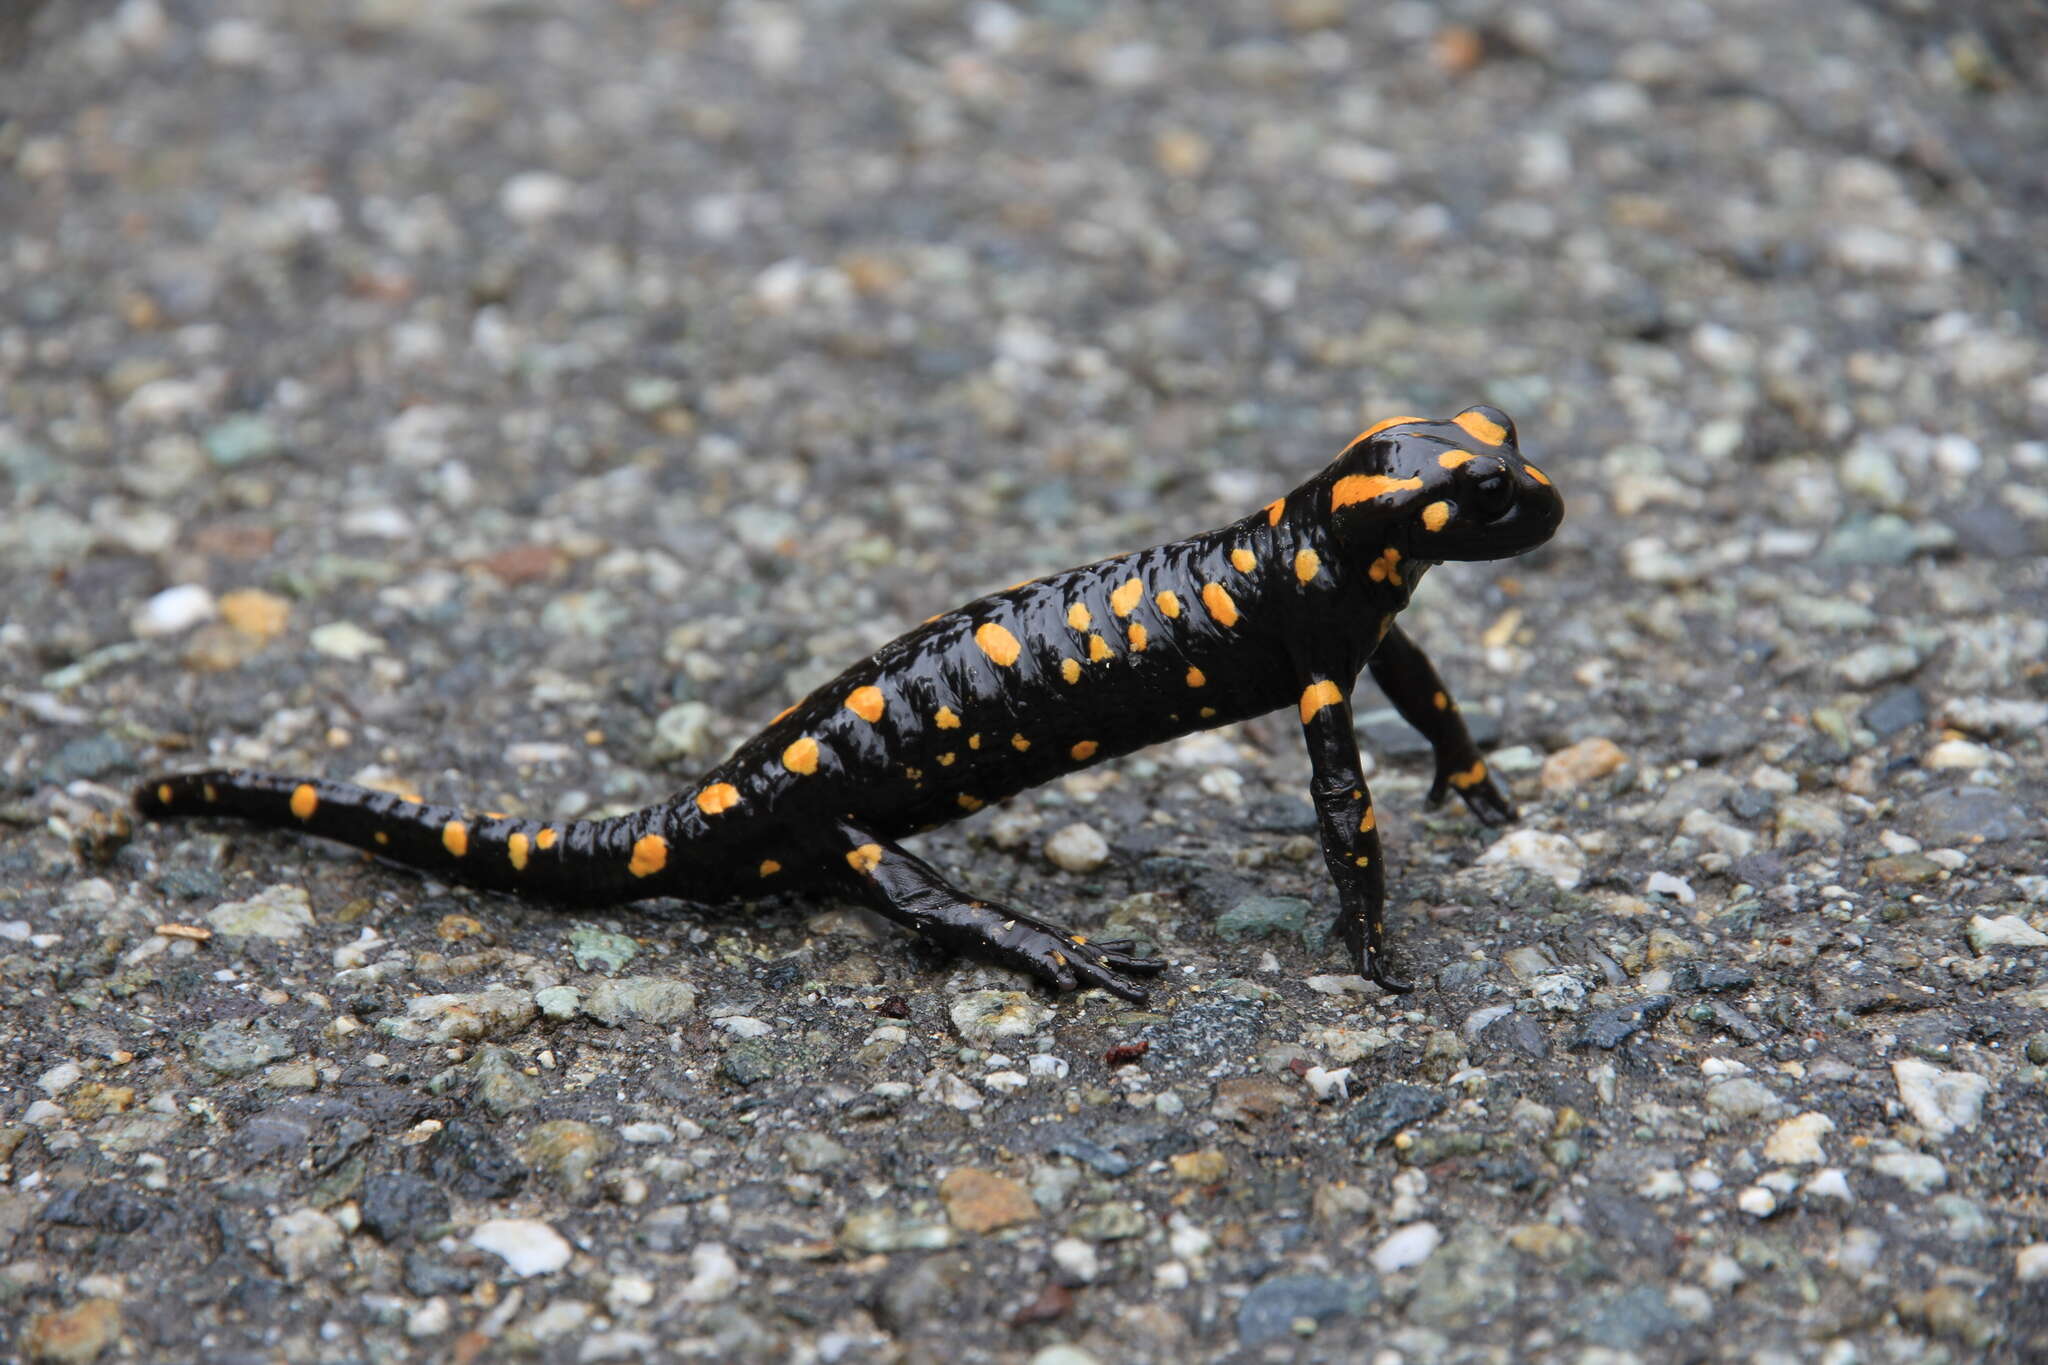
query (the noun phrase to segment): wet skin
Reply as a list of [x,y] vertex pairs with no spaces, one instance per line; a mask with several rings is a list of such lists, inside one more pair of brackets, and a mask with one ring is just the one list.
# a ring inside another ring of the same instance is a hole
[[331,838],[459,883],[580,905],[663,897],[714,903],[803,888],[846,892],[935,943],[1030,973],[1057,988],[1098,985],[1134,1002],[1146,998],[1138,979],[1165,965],[956,889],[897,841],[1063,775],[1176,736],[1291,707],[1301,718],[1324,857],[1338,892],[1337,924],[1355,968],[1390,991],[1411,989],[1389,972],[1383,945],[1385,875],[1376,813],[1361,770],[1349,696],[1363,670],[1433,747],[1432,805],[1454,790],[1483,824],[1516,818],[1426,655],[1394,622],[1425,570],[1440,562],[1508,558],[1546,542],[1562,520],[1562,500],[1546,475],[1521,457],[1511,420],[1481,405],[1442,422],[1402,416],[1374,425],[1295,491],[1227,527],[1031,581],[931,619],[812,692],[673,800],[611,819],[553,823],[464,810],[323,779],[224,770],[154,777],[137,791],[137,807],[148,817],[226,816]]

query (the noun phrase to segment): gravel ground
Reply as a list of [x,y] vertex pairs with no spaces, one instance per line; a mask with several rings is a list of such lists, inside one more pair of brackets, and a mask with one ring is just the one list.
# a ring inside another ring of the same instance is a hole
[[[130,1],[13,7],[0,43],[0,1077],[0,1355],[55,1360],[1033,1362],[1943,1362],[2048,1359],[2048,338],[2048,17],[2017,3],[1105,4]],[[624,909],[580,919],[438,885],[325,845],[216,825],[130,828],[122,794],[147,769],[225,762],[408,785],[485,807],[566,819],[656,800],[844,662],[980,590],[1233,518],[1292,484],[1372,418],[1503,405],[1571,509],[1555,544],[1521,561],[1440,569],[1407,618],[1483,726],[1526,816],[1506,837],[1422,802],[1426,757],[1397,721],[1364,715],[1392,865],[1395,967],[1426,984],[1397,1000],[1340,973],[1295,726],[1283,715],[1091,771],[923,841],[968,884],[1080,926],[1139,935],[1177,964],[1150,1008],[1040,995],[997,971],[936,960],[830,902]]]

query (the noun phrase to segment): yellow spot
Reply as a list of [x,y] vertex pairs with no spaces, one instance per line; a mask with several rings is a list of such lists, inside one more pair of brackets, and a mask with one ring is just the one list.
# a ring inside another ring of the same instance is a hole
[[1000,666],[1009,666],[1015,663],[1020,653],[1020,646],[1015,636],[1000,624],[989,622],[978,627],[974,637],[977,644],[990,659]]
[[1090,635],[1089,657],[1091,661],[1099,662],[1109,659],[1114,655],[1101,635]]
[[986,803],[977,797],[963,793],[956,798],[959,806],[969,812],[979,811]]
[[216,787],[210,783],[202,785],[202,795],[204,800],[209,803],[217,802],[218,794]]
[[1332,486],[1330,509],[1333,513],[1355,503],[1373,500],[1395,492],[1419,490],[1423,485],[1420,477],[1403,479],[1378,474],[1372,475],[1350,475],[1340,479]]
[[1376,814],[1374,808],[1368,806],[1361,818],[1358,828],[1360,832],[1372,832],[1376,826]]
[[1031,746],[1031,741],[1021,733],[1012,735],[1011,746],[1020,752],[1027,751]]
[[309,783],[301,783],[295,788],[290,797],[289,806],[292,814],[300,820],[309,820],[314,814],[318,805],[318,795],[313,785]]
[[1211,582],[1203,586],[1201,597],[1204,606],[1217,623],[1226,627],[1234,626],[1239,618],[1239,612],[1230,594],[1220,583]]
[[786,768],[800,775],[811,775],[817,771],[819,756],[819,747],[814,739],[806,735],[791,743],[783,752],[782,761]]
[[1142,652],[1146,647],[1148,639],[1148,634],[1143,624],[1133,623],[1128,628],[1127,636],[1130,647],[1134,652]]
[[1392,427],[1403,424],[1424,421],[1421,417],[1403,415],[1387,418],[1373,424],[1358,435],[1351,444],[1355,446]]
[[1098,750],[1097,742],[1090,740],[1084,740],[1073,745],[1070,750],[1070,757],[1076,761],[1085,761],[1091,758]]
[[1249,550],[1241,547],[1232,550],[1230,556],[1233,565],[1240,573],[1250,573],[1256,564],[1256,556]]
[[939,729],[954,729],[960,727],[961,721],[957,714],[949,707],[942,706],[936,714],[935,723]]
[[875,843],[866,843],[848,852],[846,858],[849,865],[857,872],[865,874],[872,872],[882,859],[883,851],[880,845]]
[[1176,594],[1170,590],[1164,590],[1155,595],[1154,602],[1161,614],[1170,619],[1178,618],[1181,612],[1180,602]]
[[759,868],[759,876],[764,878],[774,875],[782,870],[782,864],[772,859],[761,861]]
[[1432,532],[1441,531],[1450,519],[1450,506],[1448,502],[1439,500],[1428,505],[1422,511],[1422,520],[1426,529]]
[[1538,483],[1546,487],[1551,486],[1551,480],[1539,469],[1531,464],[1524,463],[1523,467],[1525,472]]
[[466,824],[459,820],[449,820],[444,825],[442,831],[442,843],[449,854],[459,858],[465,856],[468,850],[468,829]]
[[1446,692],[1439,690],[1433,694],[1433,705],[1438,711],[1448,710],[1450,706],[1450,700]]
[[163,782],[157,789],[157,794],[160,804],[167,805],[172,803],[174,793],[171,785]]
[[1360,868],[1368,867],[1370,861],[1368,857],[1361,855],[1354,859],[1356,866]]
[[1087,935],[1079,934],[1071,934],[1069,937],[1069,942],[1075,946],[1084,946],[1088,941]]
[[1297,579],[1305,584],[1313,580],[1320,570],[1320,557],[1314,549],[1302,549],[1295,557],[1294,568]]
[[[695,798],[697,806],[705,815],[717,815],[734,807],[739,801],[738,789],[730,783],[718,782],[705,787]],[[551,835],[551,831],[543,830],[542,835],[545,839]]]
[[1467,411],[1452,418],[1453,422],[1476,440],[1487,445],[1499,445],[1508,432],[1506,428],[1476,411]]
[[938,755],[937,760],[941,766],[951,766],[956,760],[957,755],[953,752],[946,752]]
[[972,750],[978,751],[981,746],[981,737],[979,733],[969,735],[968,742],[968,747]]
[[1285,505],[1285,497],[1275,500],[1267,506],[1266,511],[1269,526],[1277,526],[1283,516]]
[[886,698],[879,688],[870,685],[857,688],[848,695],[844,703],[847,708],[863,719],[871,723],[878,722],[884,712]]
[[634,843],[627,871],[635,877],[643,878],[660,871],[665,867],[669,849],[668,841],[659,834],[649,834],[643,836]]
[[374,831],[374,839],[380,845],[388,845],[390,842],[390,837],[388,833],[382,830]]
[[1472,452],[1461,449],[1454,449],[1440,454],[1438,460],[1439,466],[1446,470],[1454,470],[1478,457]]
[[1369,566],[1368,575],[1375,582],[1389,582],[1395,586],[1403,586],[1403,581],[1397,568],[1402,555],[1398,549],[1389,547]]
[[904,774],[907,779],[916,782],[922,779],[923,774],[921,769],[906,765],[904,769]]
[[1199,715],[1205,719],[1214,717],[1217,713],[1215,708],[1206,706],[1200,709]]
[[1199,688],[1206,685],[1206,676],[1200,668],[1191,666],[1186,672],[1186,685],[1192,688]]
[[534,843],[537,850],[545,852],[552,849],[557,841],[557,831],[551,827],[544,827],[535,835]]
[[1345,698],[1337,684],[1329,680],[1320,680],[1305,689],[1300,700],[1300,716],[1303,723],[1307,723],[1324,708],[1340,704]]
[[483,812],[485,819],[492,821],[501,821],[509,818],[504,812],[492,811]]
[[1067,624],[1076,631],[1086,631],[1092,623],[1092,614],[1085,604],[1077,602],[1069,607],[1066,616]]
[[1133,577],[1116,588],[1110,595],[1111,607],[1117,616],[1127,616],[1134,610],[1143,594],[1143,584],[1139,578]]
[[515,871],[524,871],[528,863],[530,844],[528,836],[522,833],[515,833],[509,836],[507,843],[508,858]]
[[1082,666],[1078,660],[1071,658],[1062,659],[1061,668],[1062,676],[1068,684],[1078,683],[1082,673]]
[[1477,761],[1467,770],[1451,775],[1449,781],[1452,786],[1462,791],[1477,785],[1486,779],[1487,771],[1484,761]]
[[796,703],[784,708],[771,718],[771,725],[778,723],[794,712],[801,703]]

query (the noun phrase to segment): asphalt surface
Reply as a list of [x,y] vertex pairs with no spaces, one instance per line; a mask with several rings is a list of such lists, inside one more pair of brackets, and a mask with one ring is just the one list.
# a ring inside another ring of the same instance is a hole
[[[1885,1363],[2048,1360],[2048,129],[2048,23],[2038,5],[1232,4],[125,3],[16,6],[0,42],[0,1357],[55,1360],[1348,1361]],[[1146,1010],[941,960],[830,901],[578,914],[458,890],[292,835],[132,821],[125,793],[145,772],[231,763],[368,782],[554,819],[660,800],[808,688],[929,614],[1019,579],[1228,521],[1291,486],[1373,419],[1503,406],[1569,506],[1558,539],[1525,559],[1436,570],[1404,621],[1449,679],[1524,810],[1512,832],[1425,805],[1427,752],[1359,692],[1391,877],[1394,966],[1423,987],[1396,1000],[1342,974],[1296,724],[1285,714],[1097,768],[921,841],[963,884],[1093,932],[1144,939],[1175,964]]]

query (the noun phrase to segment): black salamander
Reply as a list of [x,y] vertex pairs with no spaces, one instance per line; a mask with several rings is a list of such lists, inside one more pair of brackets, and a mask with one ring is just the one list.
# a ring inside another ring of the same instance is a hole
[[467,885],[586,905],[671,896],[706,904],[807,887],[847,893],[939,945],[1025,971],[1062,990],[1092,984],[1135,1002],[1146,995],[1134,977],[1163,970],[1126,941],[1099,942],[958,889],[897,841],[1086,766],[1191,732],[1297,707],[1312,764],[1310,791],[1339,905],[1337,921],[1355,968],[1392,992],[1411,989],[1390,974],[1382,944],[1385,873],[1375,810],[1361,771],[1349,695],[1363,669],[1435,749],[1432,805],[1454,790],[1483,824],[1516,816],[1426,655],[1394,622],[1425,570],[1442,561],[1508,558],[1544,543],[1560,524],[1563,502],[1548,477],[1521,457],[1510,418],[1480,405],[1442,422],[1402,416],[1373,425],[1308,482],[1254,514],[1214,531],[1027,582],[929,620],[802,699],[675,799],[612,819],[554,822],[472,812],[330,781],[232,770],[161,776],[140,787],[136,804],[146,816],[229,816],[333,839]]

